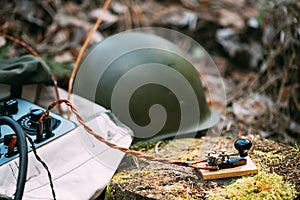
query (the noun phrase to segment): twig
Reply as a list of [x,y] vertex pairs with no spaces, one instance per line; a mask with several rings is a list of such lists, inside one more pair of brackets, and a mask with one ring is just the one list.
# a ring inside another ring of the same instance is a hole
[[34,49],[24,42],[12,36],[8,35],[4,33],[1,33],[2,36],[22,46],[26,49],[33,55],[37,57],[40,57],[39,53],[36,51]]
[[299,112],[300,110],[300,103],[297,97],[297,91],[299,91],[299,84],[297,83],[293,85],[292,93],[292,97],[296,107]]
[[159,154],[159,145],[163,142],[160,141],[156,143],[155,148],[155,155],[158,156]]
[[[60,99],[60,94],[59,93],[57,80],[53,72],[51,78],[52,78],[52,82],[54,83],[56,95],[57,99]],[[62,115],[63,111],[61,106],[62,105],[58,106],[59,113]]]
[[284,73],[283,79],[282,79],[279,91],[279,93],[278,97],[276,101],[276,105],[279,105],[281,101],[283,95],[284,89],[289,78],[289,70],[293,64],[294,59],[295,61],[296,54],[293,50],[293,53],[289,59],[287,64],[285,66],[283,71]]
[[257,89],[259,92],[264,92],[267,88],[271,86],[279,80],[282,76],[283,75],[273,75],[269,73],[268,72],[268,76],[271,78],[267,78],[269,79],[261,86]]
[[[82,47],[81,48],[75,63],[74,66],[72,73],[70,77],[68,88],[68,95],[67,99],[70,100],[71,93],[72,91],[74,78],[78,70],[79,64],[83,56],[84,52],[88,45],[92,37],[97,30],[100,25],[102,21],[102,17],[105,13],[108,8],[110,4],[111,0],[106,0],[102,9],[102,11],[99,16],[92,30],[88,35]],[[68,107],[67,112],[68,117],[70,120],[70,111]]]

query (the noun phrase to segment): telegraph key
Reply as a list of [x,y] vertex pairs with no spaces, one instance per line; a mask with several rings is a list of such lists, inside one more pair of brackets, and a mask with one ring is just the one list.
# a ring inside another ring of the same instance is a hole
[[[37,148],[50,142],[67,133],[72,130],[77,126],[72,122],[54,113],[50,113],[50,117],[44,119],[43,124],[40,128],[38,124],[38,120],[44,112],[46,110],[23,99],[6,99],[1,101],[0,102],[0,116],[9,116],[20,124],[22,128],[28,136],[32,138],[35,143],[35,147]],[[17,138],[15,134],[9,126],[5,125],[0,125],[0,166],[12,160],[18,156],[18,151],[16,143]],[[32,150],[28,143],[28,151]],[[43,129],[38,132],[37,129]]]
[[[244,157],[248,156],[248,152],[252,146],[252,142],[250,140],[246,139],[239,139],[235,141],[234,145],[238,152],[234,153],[227,154],[226,149],[221,149],[218,155],[215,150],[213,150],[207,153],[206,158],[206,162],[207,162],[209,166],[217,166],[219,170],[220,169],[224,169],[248,164],[247,163],[247,159]],[[237,156],[239,155],[240,157]]]
[[[204,180],[209,180],[213,179],[226,178],[251,174],[254,174],[258,172],[258,169],[249,157],[248,152],[252,146],[252,142],[247,139],[242,138],[235,141],[234,146],[238,151],[234,153],[227,153],[225,149],[221,149],[219,153],[214,150],[210,151],[206,154],[205,158],[206,165],[212,166],[218,170],[213,171],[213,170],[209,171],[207,170],[197,169],[200,174]],[[200,165],[204,165],[204,162],[199,164]]]

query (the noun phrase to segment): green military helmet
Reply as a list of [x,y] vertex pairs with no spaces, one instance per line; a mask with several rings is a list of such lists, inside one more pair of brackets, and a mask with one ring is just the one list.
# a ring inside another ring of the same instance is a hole
[[195,133],[209,128],[216,124],[219,120],[219,115],[208,107],[201,82],[199,79],[198,72],[191,63],[186,60],[179,48],[169,41],[165,39],[151,34],[132,32],[125,32],[110,37],[97,44],[87,55],[81,63],[74,82],[73,92],[89,99],[109,109],[125,124],[133,130],[135,139],[150,141],[158,140]]

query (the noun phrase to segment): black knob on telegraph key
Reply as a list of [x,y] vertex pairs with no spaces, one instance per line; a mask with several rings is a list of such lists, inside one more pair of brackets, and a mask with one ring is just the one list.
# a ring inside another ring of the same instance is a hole
[[248,152],[252,146],[252,142],[249,140],[245,138],[239,138],[241,139],[237,139],[234,144],[235,148],[238,150],[241,157],[245,157],[248,156]]

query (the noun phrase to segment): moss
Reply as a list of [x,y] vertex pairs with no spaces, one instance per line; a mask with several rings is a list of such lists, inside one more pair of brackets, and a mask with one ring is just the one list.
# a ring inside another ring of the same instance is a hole
[[144,200],[152,200],[152,198],[148,198],[138,194],[130,192],[131,191],[126,190],[119,185],[115,184],[117,185],[108,184],[107,187],[105,195],[105,200],[112,200],[127,199]]
[[[5,54],[6,56],[8,49],[6,45],[5,47],[1,47],[0,50],[0,60],[5,59]],[[1,195],[0,197],[1,199]]]
[[233,183],[225,187],[218,192],[210,196],[207,200],[215,200],[232,199],[236,200],[267,199],[271,200],[272,199],[276,200],[277,199],[293,199],[297,197],[297,192],[292,184],[283,181],[283,177],[278,175],[274,173],[273,174],[264,172],[257,173],[257,175],[249,177],[244,177],[237,180]]
[[115,200],[119,198],[120,197],[122,197],[124,200],[127,196],[127,193],[126,192],[122,192],[122,194],[121,192],[122,196],[120,196],[120,192],[118,191],[121,189],[116,186],[113,186],[109,184],[108,183],[106,190],[105,196],[105,200]]
[[68,85],[68,81],[73,69],[73,63],[71,62],[59,63],[55,61],[44,56],[43,59],[47,64],[49,67],[51,71],[55,76],[58,82],[58,85],[63,88],[66,89],[67,89]]
[[295,145],[292,149],[291,151],[294,153],[296,153],[299,158],[300,156],[300,144],[295,144]]
[[58,78],[62,78],[69,77],[71,75],[73,67],[73,63],[69,62],[63,63],[59,63],[51,59],[49,59],[45,57],[43,57],[43,60],[47,63],[51,70],[56,76]]
[[142,171],[142,174],[144,177],[149,175],[153,173],[153,171]]
[[[158,142],[151,142],[139,141],[135,143],[131,146],[130,145],[130,149],[142,151],[146,151],[153,150],[154,152],[154,148]],[[163,146],[169,142],[167,141],[161,141],[160,147],[161,146]]]
[[123,188],[118,187],[118,185],[114,185],[108,184],[106,190],[105,196],[105,200],[109,200],[126,199],[130,199],[130,198],[132,195],[128,192],[127,191],[122,189]]
[[275,151],[271,151],[266,153],[267,152],[255,151],[253,153],[258,156],[262,158],[263,158],[269,162],[269,165],[272,165],[277,164],[284,161],[285,159],[285,155],[281,154],[279,154]]
[[115,198],[113,194],[113,190],[111,185],[109,183],[106,188],[105,195],[105,200],[110,199],[114,199]]

